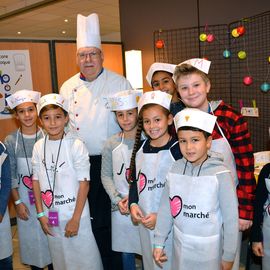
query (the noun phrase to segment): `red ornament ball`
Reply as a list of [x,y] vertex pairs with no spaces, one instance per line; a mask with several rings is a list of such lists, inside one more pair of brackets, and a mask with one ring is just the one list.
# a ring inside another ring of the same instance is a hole
[[253,82],[253,78],[250,76],[245,76],[243,79],[243,83],[248,86],[252,84]]
[[164,48],[164,41],[160,39],[161,40],[157,40],[155,44],[156,48],[160,49]]
[[245,32],[246,31],[244,26],[241,26],[237,27],[237,32],[240,36],[244,34]]
[[210,43],[214,41],[215,38],[213,34],[208,34],[206,39],[208,43],[209,42]]

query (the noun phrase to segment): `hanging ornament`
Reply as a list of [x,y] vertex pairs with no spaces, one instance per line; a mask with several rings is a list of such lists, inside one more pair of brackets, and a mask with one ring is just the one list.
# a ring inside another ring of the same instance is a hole
[[199,37],[200,41],[202,41],[203,42],[207,40],[207,35],[204,33],[202,33],[202,35],[201,33]]
[[242,60],[246,58],[246,52],[244,51],[239,51],[238,54],[238,58]]
[[270,90],[270,84],[266,82],[265,81],[262,85],[261,83],[260,89],[264,92],[266,92]]
[[231,54],[231,52],[230,51],[226,49],[226,50],[223,51],[223,57],[226,58],[230,58]]
[[246,31],[244,26],[240,26],[236,28],[237,32],[239,35],[240,36],[242,36],[245,32]]
[[231,33],[234,38],[238,38],[239,37],[239,33],[237,32],[237,28],[234,28]]
[[209,42],[210,43],[214,41],[215,38],[213,34],[208,34],[206,39],[208,43]]
[[268,62],[270,63],[270,55],[268,58]]
[[160,49],[164,48],[165,42],[164,44],[164,40],[160,39],[158,40],[157,40],[155,44],[156,48]]
[[243,83],[248,86],[252,84],[253,82],[253,78],[250,76],[245,76],[243,79]]

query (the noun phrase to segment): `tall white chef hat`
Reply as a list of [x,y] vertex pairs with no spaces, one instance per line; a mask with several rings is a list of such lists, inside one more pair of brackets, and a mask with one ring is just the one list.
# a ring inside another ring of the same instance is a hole
[[176,65],[167,63],[163,63],[155,62],[150,67],[146,76],[146,79],[149,85],[152,86],[152,80],[153,74],[157,71],[163,71],[168,72],[172,74],[173,74],[175,69]]
[[165,108],[169,110],[170,110],[170,105],[172,97],[171,95],[166,93],[159,90],[155,90],[157,91],[149,91],[144,93],[140,99],[138,105],[138,111],[140,111],[143,106],[147,104],[156,104],[160,105]]
[[138,102],[143,93],[143,91],[141,90],[125,90],[120,92],[119,92],[112,96],[108,97],[108,106],[111,111],[126,110],[132,109],[138,107]]
[[177,130],[181,127],[187,126],[197,128],[207,132],[211,134],[214,128],[216,120],[217,117],[213,115],[194,108],[187,108],[182,110],[175,115],[174,120],[176,130]]
[[179,66],[183,64],[188,64],[198,69],[207,74],[208,74],[210,68],[211,62],[211,61],[201,58],[194,58],[187,60],[177,65]]
[[48,94],[41,97],[37,105],[37,110],[39,115],[41,110],[41,109],[46,106],[52,104],[56,105],[60,107],[67,112],[68,112],[68,105],[66,100],[59,94],[51,93],[53,94]]
[[39,99],[40,99],[41,93],[36,91],[23,89],[23,90],[16,91],[15,93],[6,98],[7,103],[10,108],[13,109],[17,106],[23,103],[29,102],[38,103]]
[[88,16],[84,16],[80,14],[77,15],[77,50],[83,47],[95,47],[101,49],[101,48],[100,28],[98,14],[94,13]]

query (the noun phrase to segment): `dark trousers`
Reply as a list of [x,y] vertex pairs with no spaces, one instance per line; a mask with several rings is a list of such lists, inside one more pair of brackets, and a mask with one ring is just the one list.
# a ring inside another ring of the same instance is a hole
[[122,260],[121,253],[112,251],[111,230],[111,204],[110,199],[103,187],[101,180],[101,156],[90,156],[90,162],[91,166],[90,173],[90,190],[88,194],[88,198],[90,209],[91,216],[92,230],[94,235],[100,252],[104,270],[122,270]]

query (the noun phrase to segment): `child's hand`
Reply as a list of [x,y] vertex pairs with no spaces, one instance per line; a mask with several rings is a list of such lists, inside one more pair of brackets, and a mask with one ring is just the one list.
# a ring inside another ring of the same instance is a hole
[[45,234],[50,234],[48,235],[54,236],[50,229],[48,217],[44,216],[42,217],[40,217],[39,220],[42,228]]
[[15,206],[16,212],[18,217],[23,220],[28,220],[30,213],[26,205],[22,202],[20,203],[19,204]]
[[260,256],[260,257],[264,256],[264,252],[263,243],[261,242],[253,242],[252,244],[252,248],[253,252],[256,256]]
[[163,248],[154,248],[153,253],[153,257],[155,261],[156,264],[161,268],[163,268],[163,263],[167,261],[167,257],[165,253]]
[[141,220],[141,221],[144,226],[149,229],[152,230],[155,228],[157,215],[156,213],[152,213],[147,215]]
[[240,231],[244,231],[248,229],[252,226],[252,220],[239,219],[239,229]]
[[77,236],[79,228],[79,223],[80,225],[79,221],[73,218],[71,218],[67,223],[65,227],[65,237],[70,237]]
[[233,262],[230,262],[222,260],[221,265],[221,269],[224,270],[231,270],[233,265]]
[[120,213],[123,215],[125,215],[129,213],[128,206],[128,197],[123,198],[121,201],[119,201],[118,205]]
[[133,204],[130,208],[130,211],[132,219],[134,223],[140,223],[143,217],[144,217],[142,212],[140,208],[137,204]]

